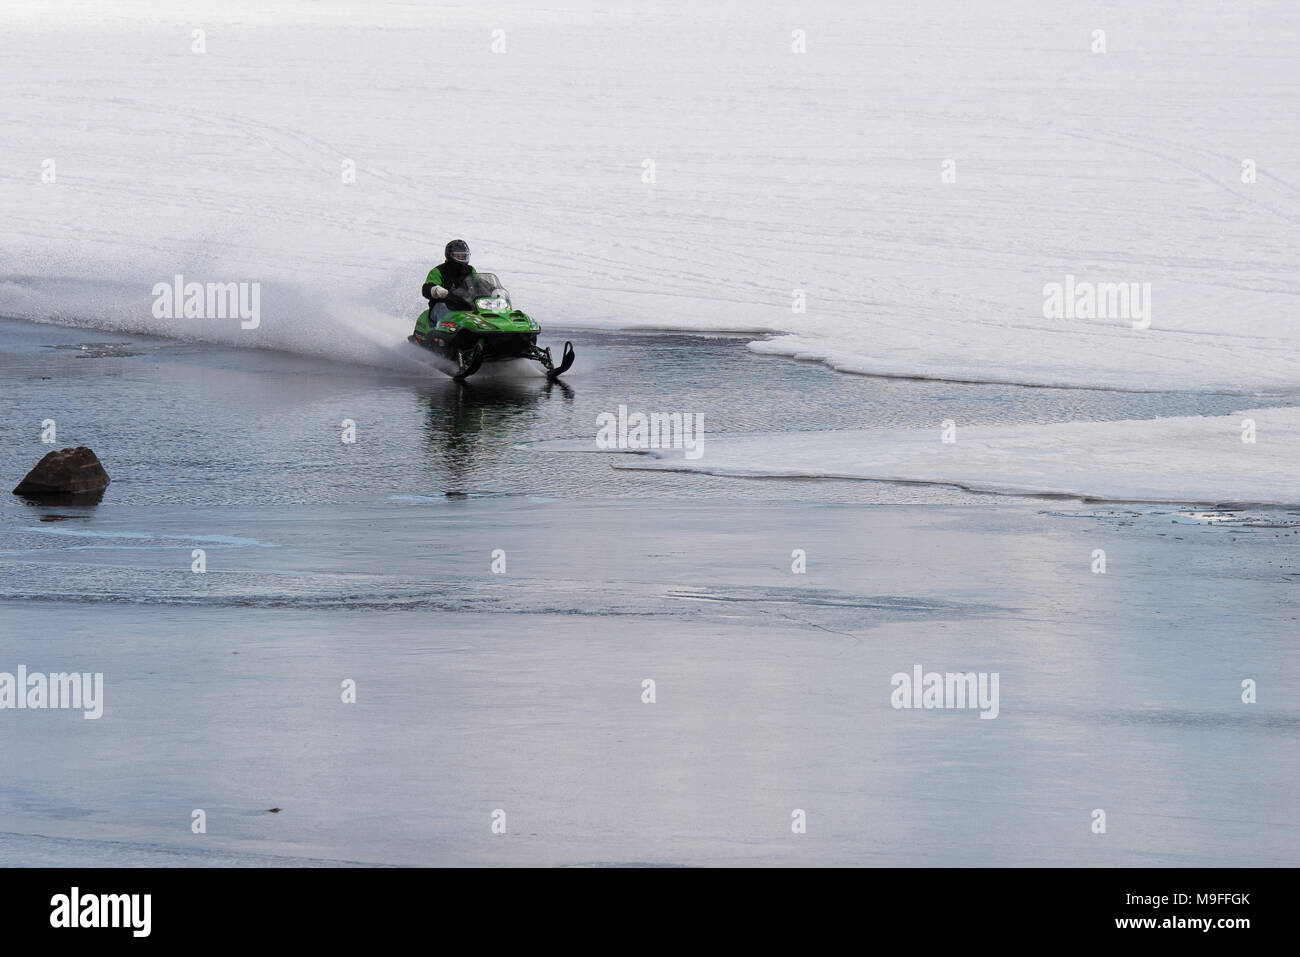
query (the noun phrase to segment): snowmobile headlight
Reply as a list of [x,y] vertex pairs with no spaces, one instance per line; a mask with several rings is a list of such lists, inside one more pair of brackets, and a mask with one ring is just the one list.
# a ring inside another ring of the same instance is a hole
[[480,298],[476,300],[476,306],[481,311],[503,313],[510,311],[510,304],[507,298],[498,296],[489,298]]

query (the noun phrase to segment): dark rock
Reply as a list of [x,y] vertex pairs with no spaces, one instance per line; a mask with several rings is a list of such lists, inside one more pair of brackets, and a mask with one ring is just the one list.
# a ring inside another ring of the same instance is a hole
[[45,455],[12,492],[31,499],[46,499],[53,497],[99,493],[110,483],[109,477],[93,451],[83,446],[53,451]]

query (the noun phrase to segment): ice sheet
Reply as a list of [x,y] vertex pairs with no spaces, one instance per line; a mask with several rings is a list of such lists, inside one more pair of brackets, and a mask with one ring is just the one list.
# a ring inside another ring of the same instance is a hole
[[703,454],[693,461],[674,450],[651,451],[642,459],[621,463],[622,467],[680,470],[753,477],[845,478],[951,484],[978,491],[1065,495],[1121,502],[1208,503],[1300,505],[1295,436],[1300,428],[1300,408],[1246,410],[1238,415],[984,428],[951,422],[923,431],[870,430],[706,436]]

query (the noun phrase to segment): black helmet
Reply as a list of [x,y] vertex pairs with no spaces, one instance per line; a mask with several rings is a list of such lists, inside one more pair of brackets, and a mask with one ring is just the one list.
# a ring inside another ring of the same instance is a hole
[[455,261],[464,263],[468,263],[470,256],[470,248],[466,242],[460,239],[455,239],[447,244],[444,251],[446,262]]

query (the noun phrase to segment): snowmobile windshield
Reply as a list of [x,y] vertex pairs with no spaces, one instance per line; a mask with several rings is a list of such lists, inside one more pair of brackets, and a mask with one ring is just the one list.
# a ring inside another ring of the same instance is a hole
[[478,311],[491,312],[509,312],[511,308],[509,294],[501,285],[495,274],[480,272],[475,275],[468,276],[464,281],[452,290],[457,298],[474,306]]

